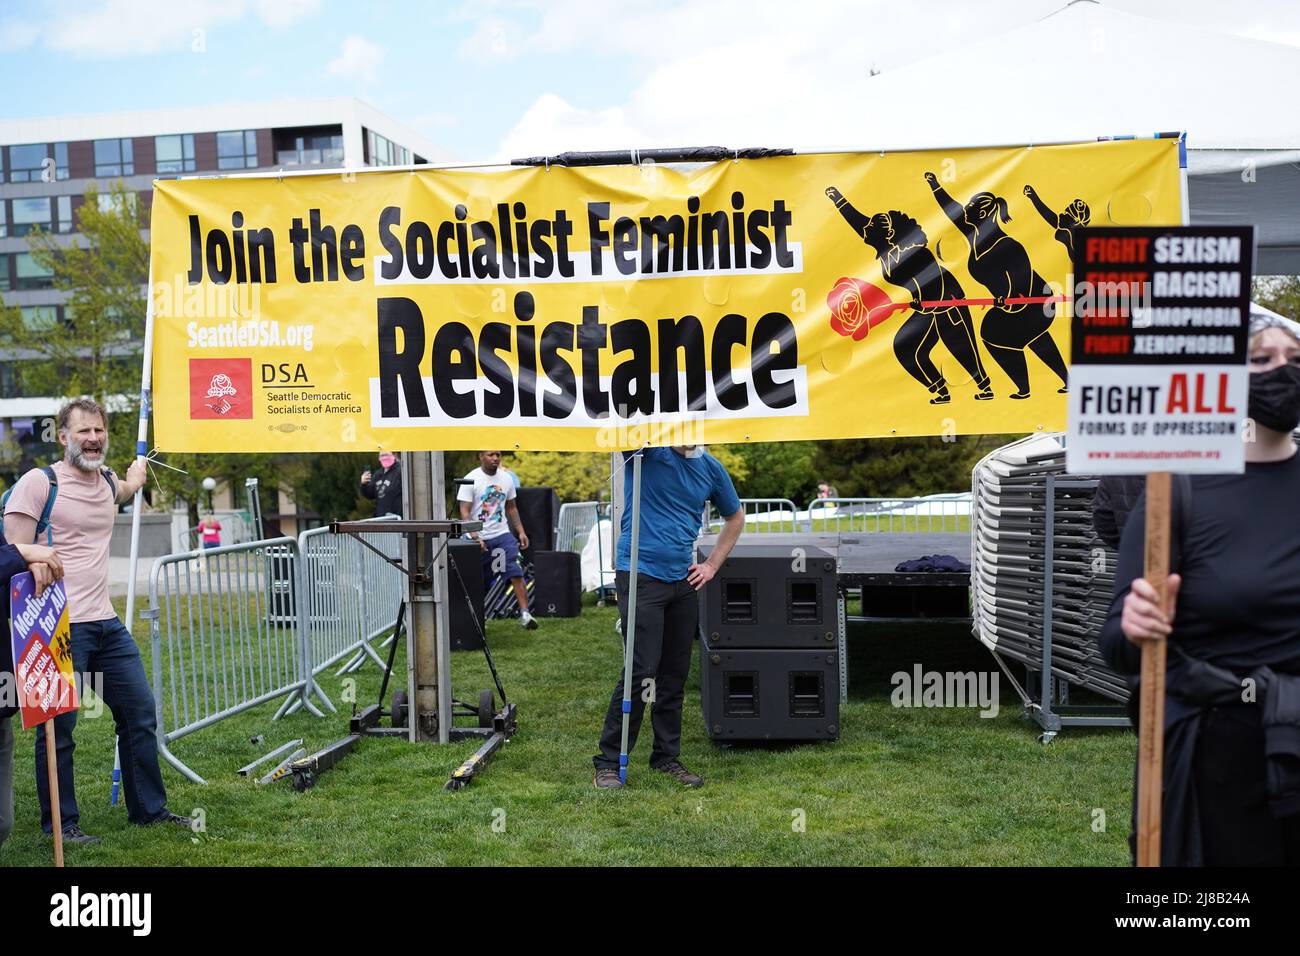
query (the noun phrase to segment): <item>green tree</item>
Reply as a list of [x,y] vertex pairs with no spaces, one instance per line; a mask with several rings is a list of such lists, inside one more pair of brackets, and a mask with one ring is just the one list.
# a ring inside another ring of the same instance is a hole
[[375,502],[362,496],[359,490],[360,475],[367,470],[376,471],[379,467],[373,453],[330,453],[317,455],[290,455],[283,464],[281,476],[291,490],[295,503],[300,511],[316,512],[323,524],[334,520],[353,520],[373,516]]
[[186,500],[190,526],[198,523],[200,510],[207,508],[207,493],[202,486],[203,479],[210,476],[216,480],[219,488],[228,487],[237,508],[247,508],[244,490],[246,477],[258,477],[262,511],[267,512],[276,511],[276,491],[284,480],[290,458],[310,456],[278,456],[244,453],[201,454],[195,453],[169,453],[157,456],[161,464],[150,465],[148,485],[154,492],[153,499],[155,506],[168,505],[180,499]]
[[610,456],[606,454],[545,451],[519,451],[503,460],[503,465],[510,468],[518,475],[523,485],[538,485],[554,487],[561,501],[595,501],[609,496]]
[[1300,276],[1269,276],[1256,278],[1252,292],[1252,299],[1262,305],[1288,318],[1300,321]]
[[816,442],[767,442],[726,446],[745,464],[743,481],[732,474],[739,494],[749,498],[788,498],[798,505],[805,503],[815,494],[815,487],[818,477],[815,464],[818,447]]
[[1005,435],[984,435],[980,436],[957,436],[949,440],[939,437],[828,441],[819,443],[814,461],[817,475],[833,484],[842,497],[904,497],[969,490],[972,468],[984,455],[1019,436]]
[[[607,453],[561,452],[550,451],[519,451],[503,459],[503,465],[515,471],[523,485],[553,486],[562,501],[593,501],[609,498],[611,486],[611,456]],[[751,469],[739,446],[709,446],[709,451],[727,468],[739,490]]]
[[0,306],[0,342],[26,354],[16,365],[17,386],[22,394],[62,397],[90,396],[110,410],[110,464],[121,472],[132,455],[137,424],[141,345],[144,331],[149,250],[140,230],[146,226],[134,197],[119,181],[103,200],[93,187],[87,189],[85,201],[79,212],[78,234],[65,237],[36,230],[29,241],[34,262],[53,274],[53,288],[68,294],[63,322],[42,317],[24,319],[19,309]]

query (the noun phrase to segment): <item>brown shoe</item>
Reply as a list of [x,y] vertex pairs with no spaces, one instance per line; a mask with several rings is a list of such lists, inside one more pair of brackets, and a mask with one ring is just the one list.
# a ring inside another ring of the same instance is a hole
[[610,768],[597,769],[595,776],[594,781],[595,788],[608,788],[613,789],[625,787],[618,770]]
[[657,771],[668,773],[685,786],[695,788],[703,787],[704,782],[702,777],[691,772],[678,761],[675,760],[661,766],[652,768]]

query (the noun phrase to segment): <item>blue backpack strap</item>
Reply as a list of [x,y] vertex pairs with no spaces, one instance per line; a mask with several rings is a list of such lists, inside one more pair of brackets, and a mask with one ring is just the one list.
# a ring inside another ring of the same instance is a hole
[[57,477],[52,466],[46,466],[41,469],[49,481],[50,489],[40,517],[36,526],[36,536],[34,540],[38,541],[42,531],[46,534],[48,546],[53,546],[53,535],[50,521],[53,507],[57,496],[58,484]]
[[104,467],[100,469],[102,476],[109,486],[115,506],[116,508],[116,500],[117,490],[116,483],[114,479],[112,471],[108,467]]

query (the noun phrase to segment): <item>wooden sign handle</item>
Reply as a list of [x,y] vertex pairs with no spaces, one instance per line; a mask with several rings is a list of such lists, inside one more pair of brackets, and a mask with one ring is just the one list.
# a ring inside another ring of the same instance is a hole
[[58,784],[56,748],[54,730],[54,718],[50,718],[43,723],[47,757],[47,766],[54,852],[54,866],[59,869],[64,866],[59,788]]
[[[1164,716],[1167,645],[1165,638],[1142,642],[1139,732],[1137,817],[1137,866],[1160,867],[1163,784]],[[1156,591],[1158,604],[1168,612],[1168,588],[1171,511],[1171,476],[1168,472],[1148,473],[1146,480],[1146,505],[1144,577]]]

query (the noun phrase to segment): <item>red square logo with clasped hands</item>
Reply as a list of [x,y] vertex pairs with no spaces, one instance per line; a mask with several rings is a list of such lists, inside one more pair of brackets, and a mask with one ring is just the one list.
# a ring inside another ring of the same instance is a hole
[[252,375],[250,358],[231,358],[227,359],[189,359],[190,398],[190,420],[252,419]]

